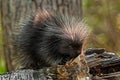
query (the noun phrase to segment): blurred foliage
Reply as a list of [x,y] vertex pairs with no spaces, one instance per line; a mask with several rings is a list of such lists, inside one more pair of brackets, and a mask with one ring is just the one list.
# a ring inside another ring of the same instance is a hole
[[111,51],[116,53],[120,53],[120,25],[120,0],[114,0],[116,1],[112,0],[83,0],[83,15],[87,20],[87,22],[90,27],[92,27],[92,32],[89,43],[90,43],[89,47],[91,47],[100,48],[98,47],[104,48],[108,51]]
[[[102,48],[106,48],[107,51],[109,51],[117,53],[119,56],[120,54],[120,36],[119,38],[120,32],[120,0],[114,0],[116,1],[112,0],[83,0],[83,15],[86,19],[86,23],[88,23],[88,24],[92,29],[92,33],[89,40],[89,44],[88,47]],[[0,26],[0,74],[5,72],[6,70],[4,57],[3,52],[3,45],[2,36],[1,23]]]
[[0,25],[0,74],[2,74],[6,72],[6,71],[5,58],[3,54],[3,47],[2,34],[1,23]]

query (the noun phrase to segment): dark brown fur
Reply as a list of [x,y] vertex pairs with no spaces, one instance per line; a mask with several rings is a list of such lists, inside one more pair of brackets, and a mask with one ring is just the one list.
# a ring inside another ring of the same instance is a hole
[[66,63],[68,61],[75,58],[76,57],[80,54],[83,47],[84,43],[85,40],[88,35],[88,32],[86,27],[83,22],[78,18],[71,16],[65,16],[62,14],[56,14],[50,13],[46,11],[41,11],[43,12],[38,11],[40,12],[36,12],[36,14],[27,20],[21,25],[22,27],[22,28],[17,36],[17,41],[16,39],[17,45],[17,47],[20,52],[19,55],[19,59],[20,65],[24,68],[31,68],[36,69],[45,67],[50,66],[59,65],[57,64],[62,65]]

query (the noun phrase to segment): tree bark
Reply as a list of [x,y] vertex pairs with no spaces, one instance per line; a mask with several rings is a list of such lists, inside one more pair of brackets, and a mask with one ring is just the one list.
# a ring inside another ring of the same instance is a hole
[[21,19],[22,21],[22,18],[27,17],[29,15],[34,13],[38,8],[43,9],[51,10],[53,11],[62,13],[68,15],[68,14],[71,15],[76,15],[80,17],[81,19],[82,17],[82,4],[81,0],[0,0],[1,10],[0,8],[1,15],[3,34],[4,48],[4,52],[6,57],[7,63],[7,67],[9,72],[10,71],[14,69],[13,63],[14,64],[12,60],[12,55],[10,54],[15,54],[17,52],[12,42],[14,41],[14,34],[16,29],[19,28],[18,24]]

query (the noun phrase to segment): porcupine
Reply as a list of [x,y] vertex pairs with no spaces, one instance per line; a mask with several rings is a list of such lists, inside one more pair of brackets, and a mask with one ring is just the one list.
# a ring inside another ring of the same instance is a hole
[[55,13],[52,13],[48,11],[44,10],[45,11],[38,11],[32,16],[28,19],[22,22],[21,28],[18,35],[17,36],[16,42],[17,44],[17,48],[19,52],[19,56],[18,54],[19,59],[18,60],[23,68],[28,68],[37,69],[49,66],[59,65],[63,65],[68,61],[75,58],[76,57],[81,54],[82,48],[83,50],[84,43],[89,33],[88,34],[88,30],[84,23],[80,18],[72,16]]

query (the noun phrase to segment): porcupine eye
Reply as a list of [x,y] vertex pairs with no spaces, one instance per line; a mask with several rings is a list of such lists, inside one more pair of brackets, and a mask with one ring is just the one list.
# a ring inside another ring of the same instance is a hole
[[68,57],[74,58],[78,56],[81,52],[82,44],[76,43],[72,42],[74,43],[68,43],[68,42],[63,40],[63,41],[60,42],[59,48],[60,52],[59,50],[60,54],[61,54],[65,56],[70,56]]
[[77,57],[81,52],[82,46],[82,43],[75,43],[71,44],[74,51],[74,53]]
[[69,55],[70,51],[72,51],[72,46],[67,43],[66,41],[62,40],[61,39],[59,46],[59,51],[61,55]]

